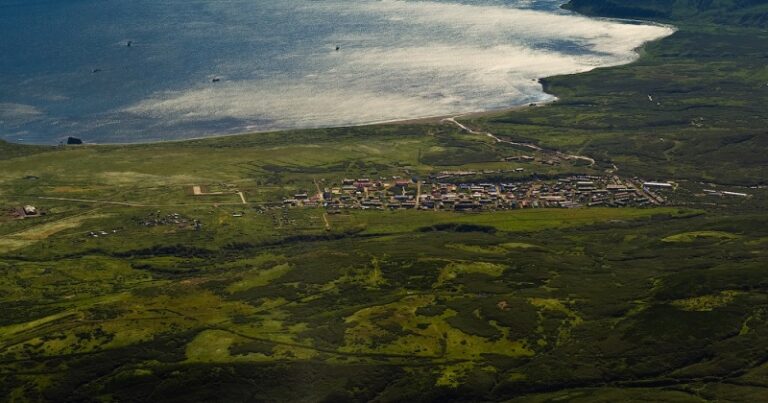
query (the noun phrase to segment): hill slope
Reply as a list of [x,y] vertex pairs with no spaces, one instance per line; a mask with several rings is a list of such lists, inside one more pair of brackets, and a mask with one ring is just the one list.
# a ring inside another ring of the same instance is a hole
[[713,22],[719,24],[759,27],[768,27],[768,1],[764,0],[653,0],[642,1],[622,0],[573,0],[564,7],[586,14],[620,18],[652,18],[657,20],[699,22]]
[[[567,8],[590,15],[629,18],[651,18],[674,24],[680,30],[671,36],[643,47],[638,61],[629,65],[595,70],[584,74],[553,77],[542,80],[546,90],[558,96],[560,101],[543,108],[534,108],[471,120],[466,123],[518,141],[527,141],[589,155],[603,162],[615,164],[626,173],[654,177],[748,185],[765,184],[768,177],[768,107],[768,32],[757,28],[765,22],[766,1],[739,2],[731,1],[693,2],[679,1],[573,0]],[[741,26],[746,21],[753,26]]]

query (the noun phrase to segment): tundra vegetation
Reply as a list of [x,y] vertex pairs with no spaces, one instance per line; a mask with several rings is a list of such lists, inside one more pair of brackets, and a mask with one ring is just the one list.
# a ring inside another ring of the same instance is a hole
[[[11,401],[247,401],[449,401],[500,400],[525,401],[761,401],[768,393],[768,224],[766,208],[768,89],[766,10],[765,1],[665,2],[618,0],[576,1],[569,5],[576,10],[615,17],[650,18],[678,26],[677,34],[643,48],[639,62],[578,75],[545,79],[546,88],[561,99],[549,106],[466,119],[465,124],[510,140],[595,158],[595,165],[572,159],[553,166],[507,159],[532,151],[443,124],[431,123],[297,131],[146,145],[49,147],[0,144],[0,395]],[[536,209],[463,213],[444,211],[350,211],[329,215],[321,208],[285,208],[273,205],[288,193],[313,189],[318,180],[348,177],[421,177],[443,171],[472,170],[482,179],[518,180],[576,174],[599,175],[617,168],[622,175],[677,182],[666,206],[642,208]],[[750,197],[712,196],[703,188],[748,193]],[[19,220],[18,208],[32,204],[42,213]],[[194,195],[193,185],[211,194]]]

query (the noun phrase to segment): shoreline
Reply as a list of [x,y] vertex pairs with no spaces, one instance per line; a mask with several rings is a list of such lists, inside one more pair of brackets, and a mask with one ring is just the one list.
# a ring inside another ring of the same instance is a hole
[[[449,119],[476,118],[502,115],[512,113],[531,108],[548,106],[560,100],[557,95],[546,91],[543,85],[541,92],[551,97],[551,99],[493,109],[441,115],[398,119],[347,125],[259,130],[248,130],[231,133],[213,134],[200,136],[166,140],[160,139],[130,142],[100,142],[92,143],[85,139],[75,136],[83,141],[83,143],[75,147],[114,146],[131,146],[186,142],[242,136],[295,131],[320,130],[400,125],[437,125],[442,124]],[[668,37],[679,31],[676,26],[648,20],[608,18],[584,14],[563,7],[570,2],[566,1],[560,8],[576,14],[586,16],[591,18],[637,24],[646,24],[669,28],[673,31],[668,35],[652,40],[646,41],[631,51],[637,56],[632,61],[613,65],[599,66],[583,71],[536,78],[537,82],[541,85],[543,80],[558,76],[584,74],[600,68],[610,68],[629,65],[636,62],[642,58],[641,49],[648,44]],[[36,143],[29,143],[0,139],[0,142],[23,146],[47,146],[56,147],[56,144]],[[64,141],[65,137],[61,137],[58,141]]]
[[[63,144],[67,147],[133,146],[175,143],[197,141],[263,134],[281,133],[295,131],[329,130],[336,129],[384,126],[429,125],[439,125],[448,119],[473,118],[506,114],[530,108],[543,107],[558,101],[557,97],[552,94],[541,91],[546,94],[551,95],[554,99],[482,111],[477,111],[422,117],[397,119],[375,122],[336,126],[325,126],[301,128],[290,128],[282,129],[246,131],[235,133],[217,134],[179,139],[142,141],[132,142],[103,142],[93,143],[81,138],[84,144],[72,145]],[[57,144],[31,143],[25,143],[0,139],[6,143],[23,146],[43,146],[57,147]]]

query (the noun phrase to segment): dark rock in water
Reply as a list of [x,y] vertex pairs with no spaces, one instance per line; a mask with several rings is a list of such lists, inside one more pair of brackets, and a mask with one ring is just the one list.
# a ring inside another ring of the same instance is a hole
[[66,144],[71,145],[79,145],[83,144],[83,141],[80,139],[75,137],[71,137],[71,136],[67,138]]

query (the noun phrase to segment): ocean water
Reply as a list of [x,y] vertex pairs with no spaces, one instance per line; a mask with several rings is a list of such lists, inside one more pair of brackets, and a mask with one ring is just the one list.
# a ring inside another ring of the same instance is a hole
[[107,0],[0,0],[0,138],[21,143],[56,143],[71,134],[92,143],[156,141],[265,130],[351,125],[494,109],[549,100],[536,78],[631,62],[636,56],[633,50],[645,42],[671,34],[672,28],[588,18],[560,10],[561,0]]

